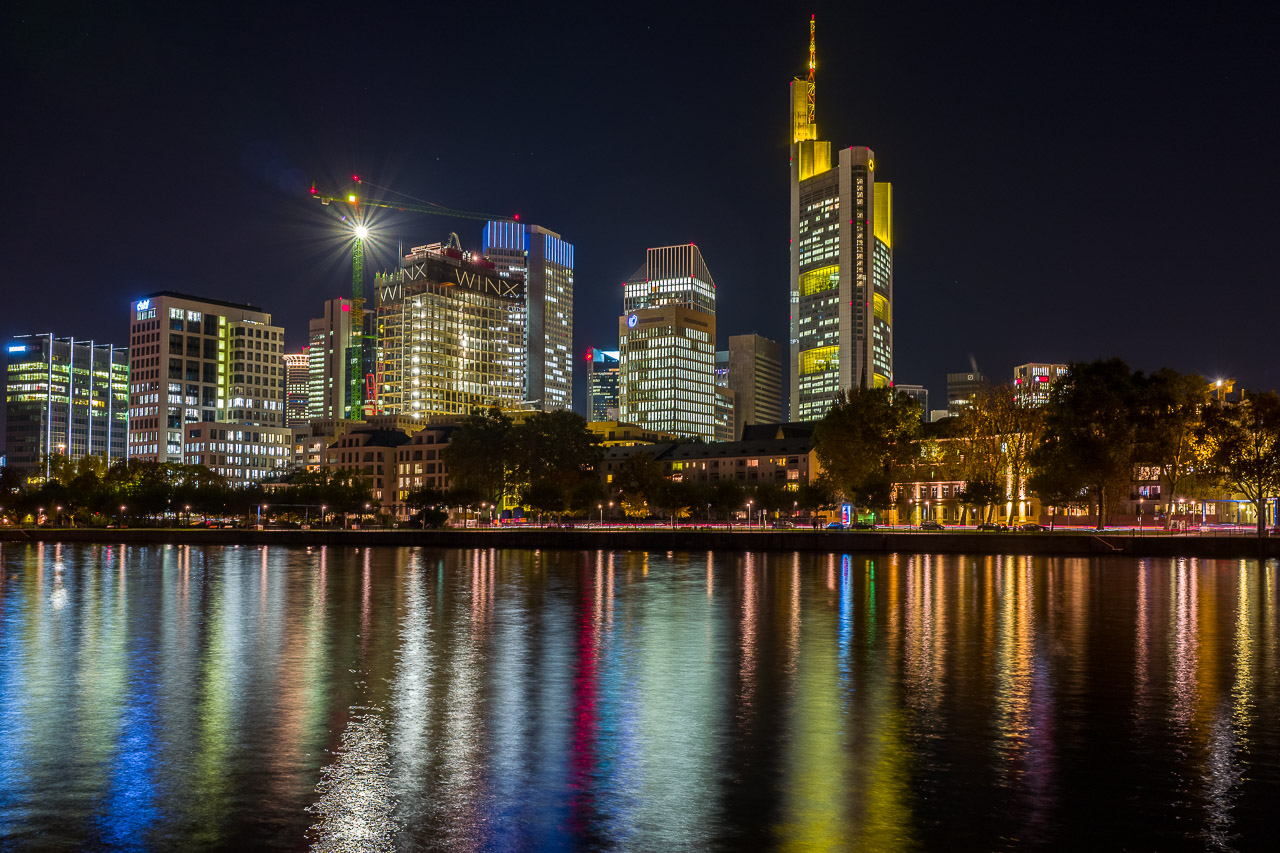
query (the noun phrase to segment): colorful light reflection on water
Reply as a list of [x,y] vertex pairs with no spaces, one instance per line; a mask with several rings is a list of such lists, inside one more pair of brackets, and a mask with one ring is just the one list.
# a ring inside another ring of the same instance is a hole
[[23,544],[0,548],[0,846],[123,849],[277,848],[339,850],[626,849],[1245,849],[1262,843],[1280,786],[1279,673],[1275,562],[836,555],[55,546]]

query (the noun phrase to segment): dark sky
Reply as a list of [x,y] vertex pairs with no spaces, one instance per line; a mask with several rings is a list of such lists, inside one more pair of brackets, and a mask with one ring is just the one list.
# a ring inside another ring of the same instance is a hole
[[[1269,389],[1280,385],[1274,350],[1279,127],[1274,28],[1265,9],[1211,4],[771,4],[594,4],[581,8],[533,4],[318,2],[287,12],[275,4],[8,3],[0,27],[5,189],[2,335],[46,331],[125,343],[130,300],[165,288],[259,305],[274,314],[295,349],[322,300],[348,292],[350,260],[330,219],[304,194],[311,180],[335,186],[352,174],[448,206],[510,214],[558,231],[577,247],[575,349],[615,348],[622,280],[642,262],[645,247],[690,241],[698,243],[718,285],[719,336],[753,331],[787,340],[788,80],[805,72],[809,13],[818,13],[817,116],[821,135],[838,147],[867,144],[877,152],[877,176],[895,183],[896,376],[944,398],[944,375],[971,365],[1003,381],[1016,363],[1120,356],[1141,370],[1168,366]],[[479,247],[479,223],[400,215],[379,222],[382,265],[390,265],[398,239],[415,246],[458,231],[466,245]]]

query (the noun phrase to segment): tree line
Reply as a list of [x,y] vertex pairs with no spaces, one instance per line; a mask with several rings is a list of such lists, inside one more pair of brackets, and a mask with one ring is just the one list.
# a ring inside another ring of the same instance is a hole
[[1136,468],[1143,467],[1169,491],[1158,498],[1167,506],[1178,497],[1207,500],[1239,494],[1255,508],[1260,536],[1265,528],[1266,504],[1280,495],[1280,398],[1273,392],[1246,395],[1236,403],[1214,398],[1209,383],[1200,376],[1164,369],[1145,375],[1117,359],[1071,364],[1067,374],[1052,384],[1046,405],[1036,408],[1020,402],[1012,385],[991,386],[977,393],[960,415],[924,428],[915,400],[886,388],[856,390],[840,397],[814,430],[815,449],[831,486],[848,502],[871,512],[905,507],[905,483],[958,479],[965,485],[956,498],[974,511],[975,520],[990,519],[996,506],[1018,497],[1020,487],[1051,508],[1082,507],[1096,513],[1098,528],[1129,494]]

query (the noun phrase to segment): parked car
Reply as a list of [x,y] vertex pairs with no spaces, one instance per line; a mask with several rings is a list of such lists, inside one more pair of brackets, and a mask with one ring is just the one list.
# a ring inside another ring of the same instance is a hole
[[793,529],[795,525],[791,521],[785,520],[776,520],[770,525],[774,529]]
[[925,520],[920,525],[920,530],[933,531],[941,531],[947,529],[940,523],[933,520]]
[[976,525],[976,529],[980,531],[1004,531],[1008,529],[1007,525],[991,522],[987,522]]
[[867,522],[858,522],[851,525],[851,528],[857,530],[872,530],[876,529],[875,523]]
[[1031,532],[1047,531],[1051,528],[1037,523],[1025,523],[1018,528],[1021,530]]
[[845,526],[841,522],[837,521],[834,521],[829,523],[826,527],[827,530],[844,530]]

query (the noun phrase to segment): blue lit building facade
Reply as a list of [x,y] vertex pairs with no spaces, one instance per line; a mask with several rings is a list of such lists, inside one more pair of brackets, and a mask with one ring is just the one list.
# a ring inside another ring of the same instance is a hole
[[572,408],[574,248],[556,233],[539,226],[509,221],[490,221],[483,227],[482,253],[496,265],[499,276],[522,277],[525,283],[526,317],[524,381],[524,401],[534,408],[546,411]]

